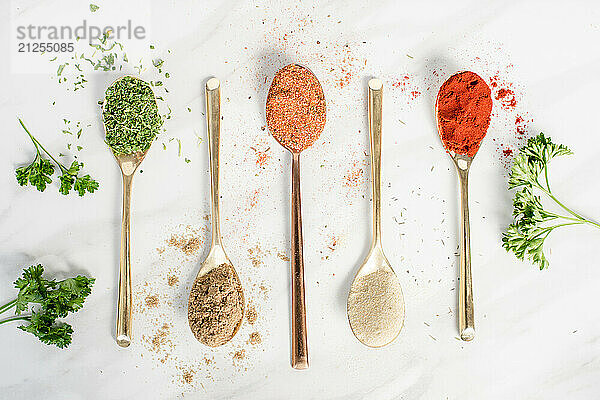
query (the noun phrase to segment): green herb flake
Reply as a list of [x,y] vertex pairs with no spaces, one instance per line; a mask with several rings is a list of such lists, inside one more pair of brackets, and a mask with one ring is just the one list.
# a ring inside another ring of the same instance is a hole
[[94,4],[90,4],[89,7],[91,12],[96,12],[100,7]]
[[153,60],[152,62],[155,68],[161,68],[164,63],[164,60],[160,59],[155,59],[157,60]]
[[112,84],[106,91],[104,107],[102,112],[106,133],[106,144],[117,154],[129,154],[146,151],[159,132],[163,122],[160,116],[153,91],[148,83],[138,78],[127,76]]

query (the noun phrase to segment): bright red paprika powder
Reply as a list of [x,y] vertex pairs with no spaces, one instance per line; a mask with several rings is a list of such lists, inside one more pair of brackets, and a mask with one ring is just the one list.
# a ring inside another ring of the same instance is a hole
[[444,146],[448,151],[473,157],[477,152],[489,126],[492,107],[491,89],[479,75],[469,71],[465,71],[453,75],[442,85],[439,91],[436,104],[438,129]]

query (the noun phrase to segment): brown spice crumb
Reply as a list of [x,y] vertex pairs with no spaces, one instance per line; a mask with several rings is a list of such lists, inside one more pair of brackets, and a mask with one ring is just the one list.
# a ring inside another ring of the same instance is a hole
[[191,290],[188,312],[190,327],[195,337],[201,342],[212,347],[220,346],[230,340],[238,330],[243,318],[244,303],[243,292],[238,278],[232,266],[228,264],[221,264],[196,280]]
[[164,345],[167,341],[167,334],[168,336],[170,326],[166,323],[164,323],[161,328],[159,328],[155,336],[153,336],[151,342],[152,346],[152,350],[156,352],[160,351],[163,344]]
[[241,349],[237,351],[233,354],[233,360],[238,360],[236,361],[243,360],[245,357],[246,353],[245,349]]
[[262,341],[261,334],[260,336],[259,332],[253,332],[252,334],[251,332],[249,339],[247,343],[254,345],[260,344]]
[[193,380],[193,375],[190,371],[186,371],[185,373],[184,371],[182,378],[183,378],[183,382],[187,384],[191,384]]
[[248,306],[246,316],[248,323],[253,324],[257,321],[258,316],[255,305],[253,304],[248,304]]
[[179,249],[187,255],[192,255],[196,253],[199,249],[201,245],[200,239],[197,237],[187,237],[179,235],[172,235],[170,239],[167,240],[167,244],[170,246],[175,247]]
[[254,267],[260,267],[264,265],[263,258],[263,251],[257,246],[254,248],[248,249],[248,251],[249,257]]
[[278,252],[277,256],[282,260],[288,262],[286,261],[290,261],[290,258],[283,252]]
[[168,275],[167,277],[167,281],[168,285],[172,287],[176,285],[179,281],[179,278],[176,276],[172,275]]
[[153,308],[157,307],[159,303],[159,299],[158,296],[154,295],[148,295],[145,299],[145,303],[148,308]]

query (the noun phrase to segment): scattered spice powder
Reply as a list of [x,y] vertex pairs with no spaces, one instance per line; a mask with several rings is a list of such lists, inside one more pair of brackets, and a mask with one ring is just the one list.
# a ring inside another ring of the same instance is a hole
[[252,325],[257,321],[258,316],[255,305],[251,303],[249,303],[247,309],[246,318],[248,322]]
[[242,322],[244,310],[244,299],[241,285],[233,267],[228,264],[221,264],[196,280],[191,290],[188,309],[188,319],[193,335],[201,342],[212,347],[217,347],[229,341],[236,333]]
[[246,353],[245,349],[240,349],[233,354],[233,360],[236,361],[240,361],[244,359],[246,355]]
[[392,87],[400,89],[401,94],[403,95],[406,100],[406,104],[410,104],[422,95],[422,91],[415,83],[415,77],[405,74],[398,80],[392,83]]
[[479,75],[469,71],[465,71],[451,76],[442,86],[439,91],[436,104],[438,124],[442,141],[448,151],[473,157],[479,148],[489,126],[492,107],[491,91],[489,87]]
[[[170,328],[169,324],[165,323],[158,329],[156,334],[152,337],[151,341],[152,347],[152,351],[157,352],[161,350],[163,345],[167,343],[167,338]],[[161,362],[165,362],[161,360]]]
[[188,371],[185,371],[182,376],[183,380],[183,382],[187,384],[191,384],[193,381],[193,376],[192,372]]
[[145,303],[148,308],[153,308],[157,307],[159,303],[159,299],[158,296],[154,295],[150,295],[145,298]]
[[269,152],[270,148],[269,146],[265,151],[260,151],[252,147],[252,150],[254,150],[257,158],[256,161],[256,165],[260,167],[264,167],[267,163],[270,158]]
[[248,249],[248,254],[253,266],[256,267],[260,267],[264,265],[263,257],[264,255],[263,251],[257,245],[256,247]]
[[274,78],[267,97],[266,110],[267,125],[275,139],[283,146],[292,152],[300,152],[309,147],[318,139],[325,125],[326,117],[326,106],[324,94],[321,86],[315,75],[306,68],[295,64],[291,64],[284,67],[277,72]]
[[494,88],[496,92],[495,97],[500,103],[503,109],[508,110],[512,110],[516,108],[517,102],[515,93],[512,89],[512,83],[504,82],[501,78],[499,74],[495,74],[490,80],[490,85]]
[[248,342],[250,345],[257,345],[261,343],[263,341],[259,332],[254,332],[250,334]]
[[201,245],[201,240],[197,237],[185,237],[181,235],[172,235],[170,239],[167,240],[167,244],[170,246],[175,247],[179,249],[184,253],[189,256],[195,254],[199,249]]
[[359,185],[364,174],[363,168],[360,167],[356,161],[355,162],[351,169],[344,177],[344,185],[348,187],[355,187]]
[[179,280],[179,279],[177,276],[173,275],[168,275],[167,277],[167,281],[168,285],[172,287],[178,284]]
[[510,109],[515,108],[517,103],[516,100],[515,95],[513,91],[509,89],[501,88],[496,94],[496,99],[499,100],[503,108]]

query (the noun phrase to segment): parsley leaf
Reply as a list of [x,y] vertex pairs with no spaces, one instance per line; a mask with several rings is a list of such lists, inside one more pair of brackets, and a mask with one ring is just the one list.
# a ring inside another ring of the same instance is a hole
[[[543,249],[545,240],[554,229],[565,226],[586,224],[600,229],[600,224],[587,219],[567,207],[555,197],[551,190],[548,175],[548,164],[555,157],[572,154],[571,150],[564,145],[552,143],[552,139],[541,133],[537,136],[529,139],[527,144],[520,151],[519,155],[515,158],[508,182],[509,189],[518,189],[513,200],[513,216],[514,220],[508,227],[502,238],[503,246],[507,251],[512,251],[519,260],[529,259],[542,270],[548,267],[549,263],[544,254]],[[569,215],[564,215],[552,212],[544,208],[541,196],[535,194],[534,191],[542,193]]]
[[30,184],[43,192],[52,181],[51,177],[55,172],[54,166],[49,159],[44,158],[44,152],[58,166],[61,173],[59,177],[60,182],[59,193],[66,195],[74,188],[77,193],[82,197],[87,192],[92,193],[99,188],[99,183],[88,175],[82,176],[78,175],[84,164],[74,160],[69,168],[68,168],[54,158],[28,130],[25,126],[23,122],[19,119],[21,125],[32,141],[36,151],[36,156],[30,165],[18,167],[15,172],[17,182],[22,186],[26,186]]
[[19,291],[16,299],[0,307],[0,315],[14,307],[15,316],[6,318],[0,321],[0,324],[20,320],[28,322],[28,324],[17,327],[23,331],[31,333],[44,343],[55,345],[60,348],[66,347],[70,344],[73,331],[71,325],[56,320],[81,309],[87,296],[91,293],[91,289],[95,279],[82,276],[78,276],[59,281],[42,278],[44,270],[43,265],[34,265],[24,270],[22,277],[17,279],[14,284]]

